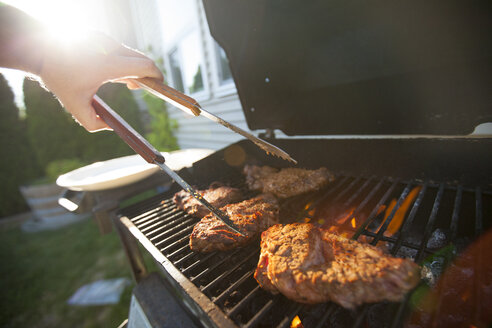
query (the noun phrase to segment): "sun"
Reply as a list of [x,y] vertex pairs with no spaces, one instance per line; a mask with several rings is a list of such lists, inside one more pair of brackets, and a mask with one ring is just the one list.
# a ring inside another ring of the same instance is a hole
[[41,22],[47,27],[49,36],[65,43],[76,41],[86,36],[88,31],[100,29],[102,26],[100,18],[101,16],[97,14],[101,9],[101,4],[97,5],[97,1],[88,0],[3,0],[4,3],[11,5],[20,9]]

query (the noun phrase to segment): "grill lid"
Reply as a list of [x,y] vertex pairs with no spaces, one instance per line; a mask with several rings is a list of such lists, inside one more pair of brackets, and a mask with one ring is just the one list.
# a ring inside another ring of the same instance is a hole
[[492,45],[489,32],[492,28],[492,1],[405,2],[385,1],[317,1],[269,0],[257,1],[203,0],[211,33],[227,54],[249,129],[277,128],[289,135],[354,134],[436,134],[459,135],[471,133],[477,124],[492,121]]

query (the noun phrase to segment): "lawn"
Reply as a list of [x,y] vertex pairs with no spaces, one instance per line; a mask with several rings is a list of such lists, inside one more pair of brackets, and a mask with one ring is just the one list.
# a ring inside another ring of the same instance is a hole
[[126,288],[119,303],[115,305],[82,307],[68,305],[67,300],[82,285],[101,279],[132,277],[116,232],[104,236],[100,234],[96,225],[92,218],[58,230],[33,233],[24,233],[18,228],[0,231],[0,327],[116,327],[127,318],[132,286]]

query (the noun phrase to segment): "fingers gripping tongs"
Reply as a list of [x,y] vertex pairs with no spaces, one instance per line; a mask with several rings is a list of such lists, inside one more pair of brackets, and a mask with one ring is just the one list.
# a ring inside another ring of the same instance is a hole
[[114,111],[101,99],[96,95],[92,100],[92,105],[97,113],[116,133],[124,141],[137,153],[148,162],[159,166],[164,171],[177,183],[184,189],[189,192],[192,196],[205,206],[220,220],[236,232],[243,235],[237,228],[227,215],[212,205],[207,201],[185,181],[165,164],[165,160],[161,153],[157,150]]

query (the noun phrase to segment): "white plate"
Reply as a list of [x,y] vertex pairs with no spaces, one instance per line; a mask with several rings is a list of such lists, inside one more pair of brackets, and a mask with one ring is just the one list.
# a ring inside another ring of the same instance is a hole
[[[143,179],[151,175],[160,169],[157,165],[148,163],[138,155],[131,155],[101,162],[97,162],[69,172],[58,177],[56,183],[62,187],[77,191],[93,191],[109,189],[124,186]],[[211,154],[214,150],[206,149],[185,149],[166,153],[162,153],[165,158],[165,162],[172,170],[178,170],[184,167],[189,167],[195,162]]]

